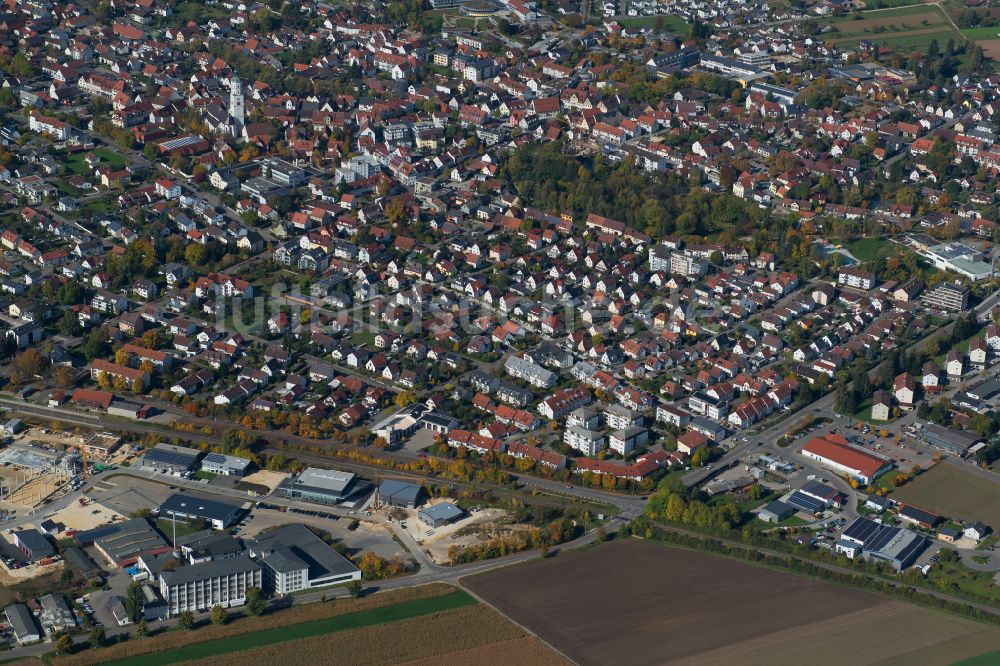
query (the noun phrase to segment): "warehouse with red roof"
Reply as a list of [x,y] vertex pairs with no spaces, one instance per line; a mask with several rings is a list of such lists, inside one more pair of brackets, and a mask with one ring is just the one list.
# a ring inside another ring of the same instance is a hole
[[844,437],[832,433],[812,438],[803,448],[802,454],[836,471],[844,473],[865,485],[869,484],[876,478],[892,468],[891,462],[850,445]]

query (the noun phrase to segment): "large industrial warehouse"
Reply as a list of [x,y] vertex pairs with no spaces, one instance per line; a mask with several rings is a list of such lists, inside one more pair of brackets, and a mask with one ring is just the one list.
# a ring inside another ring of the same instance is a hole
[[854,447],[842,436],[835,434],[829,434],[812,438],[802,449],[802,455],[814,460],[829,468],[848,475],[865,485],[869,484],[876,478],[892,468],[891,462]]

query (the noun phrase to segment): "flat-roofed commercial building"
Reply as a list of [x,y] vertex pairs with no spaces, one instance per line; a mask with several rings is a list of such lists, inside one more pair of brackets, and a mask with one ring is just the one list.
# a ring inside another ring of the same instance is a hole
[[160,571],[160,593],[166,604],[168,617],[187,611],[205,611],[217,605],[225,608],[244,605],[249,588],[262,586],[262,566],[246,556],[241,556],[191,565],[172,570]]
[[87,531],[77,533],[74,537],[79,545],[85,546],[90,543],[112,564],[120,567],[132,565],[143,554],[160,554],[173,550],[158,532],[143,518],[133,518],[126,521]]
[[951,429],[928,423],[918,431],[918,437],[930,445],[958,456],[964,456],[971,447],[985,439],[972,432]]
[[246,475],[252,461],[248,459],[239,457],[216,453],[208,453],[202,461],[200,468],[203,471],[215,474],[229,476],[237,476],[241,477]]
[[300,590],[328,586],[361,579],[361,570],[331,547],[305,526],[296,524],[268,532],[258,537],[250,546],[251,551],[263,566],[263,578],[265,587],[268,591],[278,594],[286,594]]
[[350,472],[317,468],[308,468],[296,477],[286,479],[279,487],[288,498],[304,500],[328,504],[347,503],[359,497],[372,488],[371,482],[358,479],[356,475]]
[[160,443],[144,454],[137,464],[141,468],[157,472],[178,475],[185,473],[193,468],[201,452],[195,449],[168,444]]
[[162,517],[171,517],[182,520],[191,520],[208,522],[214,529],[224,530],[234,523],[246,509],[241,505],[229,502],[195,496],[187,493],[173,493],[157,509],[158,515]]

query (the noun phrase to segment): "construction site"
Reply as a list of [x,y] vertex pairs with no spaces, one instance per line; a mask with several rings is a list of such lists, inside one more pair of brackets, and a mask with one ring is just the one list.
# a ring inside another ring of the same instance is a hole
[[6,440],[6,445],[0,452],[0,510],[2,519],[17,514],[23,516],[48,503],[69,489],[78,487],[88,471],[100,471],[109,465],[105,462],[120,445],[120,437],[107,433],[92,433],[84,437],[77,434],[34,427]]

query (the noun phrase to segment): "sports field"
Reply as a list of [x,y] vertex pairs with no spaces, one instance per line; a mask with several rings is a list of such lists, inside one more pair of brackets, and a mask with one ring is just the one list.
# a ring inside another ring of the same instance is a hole
[[901,663],[944,664],[994,651],[1000,640],[1000,629],[870,593],[711,555],[631,538],[583,551],[520,565],[463,580],[464,585],[570,658],[582,664],[704,664]]
[[995,481],[947,462],[942,462],[892,493],[892,498],[901,502],[909,503],[952,519],[972,521],[977,520],[991,526],[1000,526],[1000,476]]

